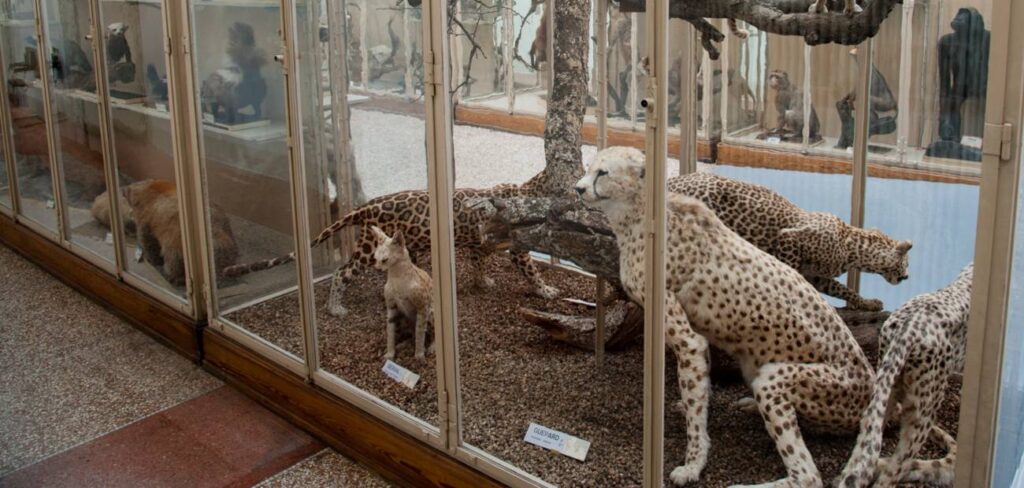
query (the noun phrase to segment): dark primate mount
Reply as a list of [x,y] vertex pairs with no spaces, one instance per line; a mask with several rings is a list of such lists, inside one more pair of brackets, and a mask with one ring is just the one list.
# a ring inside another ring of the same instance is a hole
[[[719,54],[716,44],[724,40],[724,34],[705,19],[720,18],[744,21],[762,31],[778,35],[803,37],[808,46],[832,43],[847,45],[856,45],[876,35],[882,23],[899,0],[874,0],[864,3],[858,2],[863,8],[862,12],[852,15],[842,14],[842,1],[828,0],[829,13],[808,13],[814,0],[705,0],[701,1],[681,0],[671,0],[669,6],[669,18],[679,18],[692,24],[701,35],[701,43],[711,59],[717,59]],[[621,12],[645,12],[645,0],[621,0],[620,7]]]

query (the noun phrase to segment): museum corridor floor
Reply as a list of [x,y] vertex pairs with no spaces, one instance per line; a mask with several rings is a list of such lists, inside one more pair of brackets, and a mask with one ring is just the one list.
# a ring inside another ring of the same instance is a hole
[[0,245],[0,474],[0,487],[42,486],[175,487],[271,486],[276,487],[323,486],[385,487],[389,485],[361,466],[341,456],[100,307],[9,250]]

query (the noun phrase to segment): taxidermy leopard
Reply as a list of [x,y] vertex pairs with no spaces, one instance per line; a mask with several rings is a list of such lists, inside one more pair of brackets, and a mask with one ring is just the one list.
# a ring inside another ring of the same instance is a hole
[[908,278],[908,252],[912,246],[912,242],[894,240],[877,230],[857,228],[846,223],[834,215],[820,212],[807,212],[780,195],[764,186],[738,181],[706,172],[700,172],[671,178],[668,183],[669,191],[700,199],[731,229],[751,243],[797,270],[821,292],[846,301],[851,308],[873,311],[882,310],[883,303],[876,299],[866,299],[835,279],[852,268],[879,274],[891,284],[897,284]]
[[[430,254],[429,194],[425,191],[412,190],[394,193],[373,199],[350,212],[323,230],[310,244],[314,247],[326,241],[334,234],[349,226],[356,225],[360,228],[358,241],[348,261],[333,273],[328,306],[329,314],[340,317],[348,313],[342,304],[344,289],[357,274],[373,265],[373,254],[378,242],[370,227],[377,226],[390,236],[400,231],[404,234],[405,243],[414,263],[421,254]],[[493,250],[482,246],[480,228],[485,219],[481,212],[466,205],[467,200],[489,198],[507,198],[525,193],[528,183],[524,185],[499,185],[489,189],[459,189],[454,192],[453,206],[455,247],[469,249],[475,285],[485,288],[493,287],[493,279],[483,275],[482,259]],[[516,268],[533,284],[535,293],[546,298],[555,298],[559,290],[545,284],[527,252],[509,252]],[[225,276],[235,277],[256,271],[267,269],[294,261],[295,254],[291,253],[281,257],[230,267],[225,270]]]
[[[851,456],[837,484],[840,488],[867,487],[879,473],[876,486],[895,486],[898,482],[916,481],[948,486],[953,482],[956,447],[955,439],[935,424],[936,414],[945,397],[945,385],[951,375],[962,372],[966,343],[966,332],[970,309],[971,284],[973,273],[973,263],[965,267],[953,282],[940,290],[913,298],[893,313],[880,329],[880,350],[884,351],[877,374],[878,378],[872,397],[861,422],[861,432]],[[898,403],[900,407],[898,415],[900,423],[899,441],[892,458],[879,462],[887,410],[894,414]],[[947,445],[948,455],[940,460],[916,460],[929,435]]]
[[[710,389],[707,356],[709,343],[735,357],[754,398],[745,400],[756,405],[786,467],[788,477],[766,486],[822,487],[822,479],[801,436],[798,418],[820,429],[835,432],[854,432],[870,396],[875,373],[857,342],[833,308],[797,271],[750,243],[729,228],[700,200],[672,193],[668,201],[666,268],[666,342],[676,354],[682,407],[687,423],[687,445],[684,465],[674,469],[669,476],[677,486],[696,481],[705,465],[710,442],[706,431]],[[615,234],[620,253],[620,278],[625,290],[635,302],[644,303],[644,155],[634,148],[614,147],[601,151],[575,189],[585,203],[604,211]]]

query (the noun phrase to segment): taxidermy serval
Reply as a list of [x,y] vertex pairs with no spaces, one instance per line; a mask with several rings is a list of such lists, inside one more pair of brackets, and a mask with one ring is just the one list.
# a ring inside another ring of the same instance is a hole
[[[374,252],[379,242],[370,228],[376,225],[391,236],[400,231],[404,234],[405,243],[414,264],[420,255],[430,253],[429,193],[425,191],[412,190],[394,193],[373,199],[350,212],[323,230],[310,244],[314,247],[326,241],[334,234],[349,226],[359,226],[359,238],[354,250],[346,263],[338,268],[333,275],[327,311],[337,318],[348,313],[342,304],[344,289],[359,272],[372,266]],[[506,198],[528,194],[531,183],[544,174],[543,172],[525,185],[504,184],[487,189],[457,189],[453,196],[454,231],[455,247],[469,250],[475,285],[485,288],[494,286],[493,280],[483,274],[482,259],[491,252],[492,248],[482,246],[481,225],[486,221],[482,213],[466,203],[487,198]],[[544,283],[528,252],[509,251],[511,258],[518,271],[530,281],[536,294],[546,298],[556,298],[558,290]],[[295,259],[295,252],[279,257],[230,267],[225,270],[225,276],[234,277],[288,263]]]
[[431,296],[432,279],[430,275],[415,265],[411,260],[405,245],[404,235],[400,230],[390,237],[377,226],[371,226],[372,231],[378,240],[378,244],[374,254],[376,268],[387,272],[387,281],[384,288],[384,294],[387,311],[387,342],[386,359],[395,359],[395,331],[399,325],[414,324],[415,357],[420,360],[426,357],[425,337],[432,323]]
[[[842,488],[867,487],[879,475],[876,486],[887,487],[903,482],[915,481],[947,486],[953,483],[956,441],[935,423],[936,414],[945,399],[946,383],[950,376],[962,372],[966,346],[967,321],[969,317],[973,266],[972,262],[963,269],[955,281],[940,290],[914,297],[891,315],[880,329],[879,342],[882,355],[872,398],[861,420],[861,431],[851,457],[837,483]],[[891,458],[880,460],[884,423],[888,414],[898,416],[900,424],[899,441]],[[920,460],[916,458],[930,435],[946,446],[948,453],[942,460]]]
[[[705,465],[710,443],[706,429],[710,390],[707,357],[709,343],[735,357],[754,397],[740,402],[756,406],[786,468],[787,478],[760,486],[787,487],[823,487],[823,480],[802,438],[797,418],[825,431],[854,432],[870,397],[874,374],[870,364],[846,324],[818,293],[797,271],[752,244],[727,227],[703,202],[691,197],[671,193],[668,200],[666,258],[666,342],[676,354],[681,402],[687,425],[685,464],[674,469],[669,476],[677,486],[698,480]],[[620,279],[628,295],[639,304],[644,301],[644,154],[633,148],[614,147],[601,151],[575,188],[584,202],[605,212],[620,250]]]

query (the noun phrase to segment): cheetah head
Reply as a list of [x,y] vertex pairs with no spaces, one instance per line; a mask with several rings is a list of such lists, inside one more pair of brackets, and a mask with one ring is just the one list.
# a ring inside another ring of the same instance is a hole
[[404,258],[408,260],[408,251],[405,246],[404,236],[401,230],[396,231],[394,235],[389,237],[383,230],[376,226],[372,226],[372,231],[377,239],[377,245],[373,255],[375,262],[375,268],[382,270],[386,270],[394,263]]
[[644,165],[645,158],[643,153],[635,148],[625,147],[610,147],[599,152],[585,174],[574,186],[581,200],[588,205],[607,210],[626,204],[636,204],[642,193],[643,178],[645,170]]

